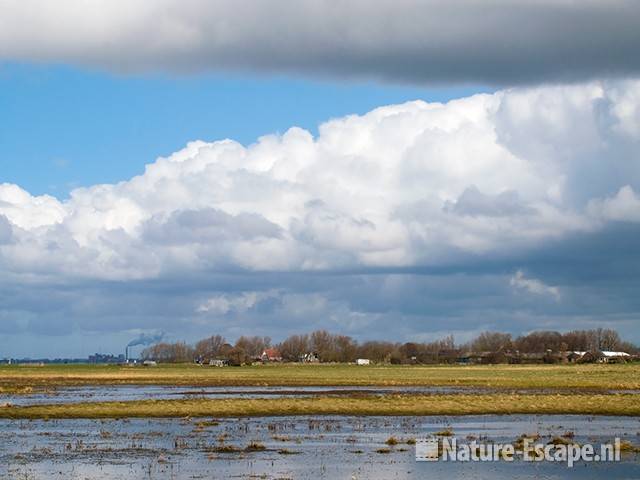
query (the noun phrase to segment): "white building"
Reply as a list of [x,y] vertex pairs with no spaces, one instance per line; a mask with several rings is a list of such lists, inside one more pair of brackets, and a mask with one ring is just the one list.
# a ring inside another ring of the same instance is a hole
[[370,360],[368,359],[364,359],[360,358],[356,360],[356,364],[359,365],[370,365]]
[[632,357],[628,353],[620,351],[602,351],[602,362],[607,363],[612,360],[615,360],[619,359],[625,361]]

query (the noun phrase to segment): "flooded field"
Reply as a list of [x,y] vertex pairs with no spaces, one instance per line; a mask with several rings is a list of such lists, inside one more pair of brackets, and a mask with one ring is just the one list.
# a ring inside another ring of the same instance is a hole
[[503,416],[431,417],[269,417],[245,419],[186,418],[180,419],[66,420],[0,420],[0,477],[22,479],[58,478],[63,479],[128,479],[151,478],[194,479],[203,478],[404,479],[446,478],[463,479],[607,478],[612,479],[640,478],[640,466],[636,454],[623,455],[622,462],[579,464],[571,468],[559,463],[504,462],[484,463],[415,462],[413,440],[446,430],[462,441],[474,438],[496,442],[514,442],[521,434],[537,434],[543,442],[571,431],[573,442],[607,443],[617,436],[636,444],[640,439],[640,417],[540,416],[507,415]]
[[56,404],[61,403],[145,400],[149,399],[164,400],[203,398],[248,398],[307,397],[331,395],[344,396],[359,394],[430,394],[467,393],[486,389],[463,387],[374,387],[352,386],[320,387],[299,387],[261,386],[245,387],[232,386],[208,387],[178,387],[162,385],[129,385],[125,386],[101,386],[71,387],[34,391],[28,394],[0,394],[0,404],[7,403],[14,405]]
[[[518,369],[515,377],[511,369],[405,369],[291,368],[296,375],[307,375],[287,385],[282,378],[294,378],[287,367],[206,370],[187,367],[132,371],[103,368],[6,369],[5,386],[14,387],[7,379],[13,374],[16,385],[30,387],[0,393],[0,405],[5,418],[0,420],[0,478],[21,479],[200,479],[221,478],[310,479],[419,479],[432,478],[465,479],[623,479],[640,478],[640,456],[629,452],[617,463],[580,463],[569,469],[564,463],[500,462],[484,463],[416,462],[414,440],[445,431],[463,443],[475,438],[485,443],[514,443],[523,434],[539,435],[543,444],[569,432],[576,443],[609,443],[617,436],[636,446],[640,445],[638,370],[616,366],[605,370],[575,369],[585,375],[566,375],[565,369]],[[205,385],[186,381],[228,381],[213,375],[233,375],[232,381],[251,384]],[[407,383],[422,382],[426,384],[388,384],[391,373]],[[616,375],[603,387],[599,378],[612,372]],[[132,384],[140,375],[151,384]],[[440,378],[448,385],[427,384]],[[339,377],[337,385],[328,382]],[[110,372],[104,379],[99,373]]]
[[[503,389],[461,386],[407,386],[385,387],[349,386],[318,387],[304,386],[220,386],[200,387],[157,385],[104,386],[61,387],[53,389],[36,389],[27,394],[0,394],[0,405],[7,404],[22,406],[44,404],[54,404],[88,402],[129,401],[153,399],[158,400],[170,400],[204,398],[247,398],[252,399],[327,396],[348,396],[362,394],[372,395],[413,394],[419,395],[430,394],[436,395],[449,394],[494,393],[498,392],[517,393],[535,393],[546,394],[560,392],[556,389]],[[629,394],[639,394],[640,390],[609,390],[596,392],[614,394],[620,393]],[[588,392],[588,389],[573,390],[573,393]]]

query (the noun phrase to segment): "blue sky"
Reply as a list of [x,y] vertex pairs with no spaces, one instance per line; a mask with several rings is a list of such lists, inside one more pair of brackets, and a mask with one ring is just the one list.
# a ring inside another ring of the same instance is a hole
[[258,75],[186,75],[153,74],[119,75],[58,65],[33,65],[4,62],[0,67],[0,132],[2,181],[16,183],[34,194],[50,194],[64,199],[71,188],[102,183],[114,183],[142,173],[144,165],[178,150],[189,141],[198,139],[209,141],[230,138],[245,144],[254,143],[260,135],[282,132],[293,126],[303,127],[316,135],[318,123],[349,114],[361,114],[380,106],[419,99],[440,102],[491,89],[484,87],[423,88],[362,81],[312,81],[303,77]]

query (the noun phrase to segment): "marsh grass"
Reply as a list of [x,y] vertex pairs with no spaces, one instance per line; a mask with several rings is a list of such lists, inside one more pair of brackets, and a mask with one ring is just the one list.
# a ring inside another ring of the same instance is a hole
[[255,441],[250,443],[249,444],[245,449],[245,451],[250,452],[262,451],[266,450],[266,448],[262,443],[256,442]]
[[217,446],[211,447],[206,449],[207,452],[218,453],[238,453],[242,452],[242,450],[232,445],[219,445],[221,446]]
[[570,445],[575,443],[572,439],[564,437],[565,436],[554,436],[548,443],[548,444],[557,445]]
[[211,427],[218,426],[220,422],[213,420],[202,420],[204,421],[199,421],[196,423],[196,427],[200,429],[203,429],[207,427]]
[[637,446],[626,440],[624,440],[620,442],[620,452],[625,453],[640,453],[640,446]]
[[538,433],[524,433],[518,437],[514,443],[514,446],[516,450],[521,451],[524,447],[525,440],[529,442],[533,442],[540,439],[540,434]]
[[293,455],[301,453],[301,452],[294,451],[287,449],[278,449],[278,454],[285,455]]

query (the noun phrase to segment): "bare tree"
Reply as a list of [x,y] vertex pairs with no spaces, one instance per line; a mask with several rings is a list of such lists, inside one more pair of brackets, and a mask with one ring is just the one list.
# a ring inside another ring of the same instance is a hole
[[183,342],[169,343],[161,342],[144,349],[141,355],[142,359],[150,359],[165,362],[171,362],[175,363],[180,362],[189,362],[193,361],[194,355],[194,351],[192,347]]
[[475,352],[498,352],[496,351],[507,349],[511,347],[511,335],[509,334],[497,332],[482,332],[476,339],[471,342],[471,349]]
[[535,331],[537,332],[532,332],[527,335],[518,337],[514,343],[514,348],[525,353],[540,353],[549,350],[556,351],[560,351],[563,340],[562,336],[559,332],[547,331]]
[[357,356],[358,347],[357,343],[351,337],[342,335],[336,335],[334,339],[335,346],[337,355],[336,361],[343,362],[352,362],[356,360]]
[[620,349],[621,339],[619,335],[615,330],[609,329],[598,329],[599,343],[599,350],[610,351],[616,351]]
[[399,345],[390,342],[380,341],[368,341],[359,346],[357,356],[361,358],[366,358],[378,363],[389,363],[394,355],[399,349]]
[[284,360],[291,361],[298,361],[302,355],[310,352],[310,343],[308,335],[304,334],[305,335],[293,335],[281,342],[278,346],[278,348]]
[[205,339],[198,341],[195,346],[195,357],[204,360],[214,358],[219,356],[220,349],[226,342],[225,338],[220,335],[214,335]]
[[243,349],[247,356],[253,358],[257,358],[261,356],[264,350],[271,347],[271,337],[250,336],[252,337],[245,336],[241,336],[236,342],[235,347]]
[[310,337],[311,349],[319,355],[321,361],[325,362],[336,361],[336,352],[334,338],[327,330],[319,330],[311,333]]

